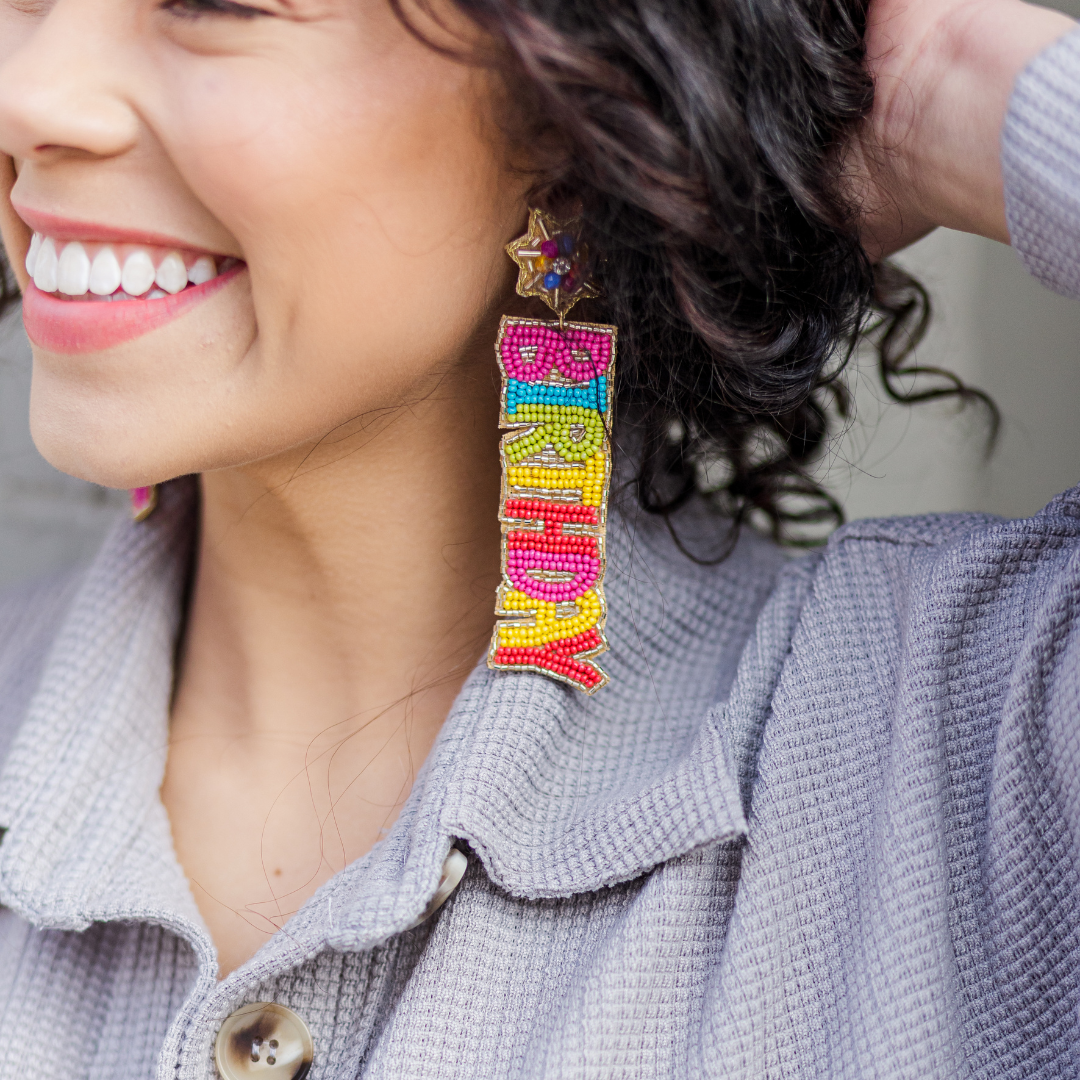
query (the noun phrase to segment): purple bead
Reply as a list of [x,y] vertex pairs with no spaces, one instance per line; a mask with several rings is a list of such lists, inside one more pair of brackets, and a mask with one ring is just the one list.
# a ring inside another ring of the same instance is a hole
[[541,243],[541,251],[544,256],[550,259],[554,259],[558,256],[559,252],[558,244],[553,240],[547,240]]

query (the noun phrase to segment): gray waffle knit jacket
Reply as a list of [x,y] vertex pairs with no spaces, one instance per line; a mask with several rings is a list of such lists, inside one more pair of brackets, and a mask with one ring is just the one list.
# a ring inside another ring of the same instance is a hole
[[[786,563],[770,545],[749,536],[720,568],[693,565],[650,525],[616,516],[610,540],[611,685],[592,700],[536,676],[475,671],[460,696],[400,818],[385,841],[330,882],[245,966],[218,983],[213,949],[174,854],[160,798],[174,640],[194,513],[191,485],[175,483],[148,523],[121,525],[83,578],[26,590],[0,604],[0,962],[0,1080],[207,1080],[217,1026],[244,1002],[273,1000],[296,1010],[314,1033],[314,1080],[635,1080],[639,1078],[1074,1078],[1080,1069],[1080,639],[1080,491],[1066,493],[1029,521],[953,516],[861,523],[840,531],[821,555]],[[1004,137],[1010,220],[1018,248],[1034,272],[1055,289],[1080,294],[1080,36],[1047,51],[1020,80]],[[416,929],[452,841],[468,853],[469,870],[448,903]]]

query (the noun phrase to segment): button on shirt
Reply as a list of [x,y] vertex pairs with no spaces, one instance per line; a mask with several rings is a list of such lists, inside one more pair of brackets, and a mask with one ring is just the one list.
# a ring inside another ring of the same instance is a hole
[[248,1080],[257,1076],[269,1080],[305,1080],[313,1062],[313,1046],[310,1033],[305,1023],[294,1011],[274,1003],[257,1002],[241,1007],[224,1022],[215,1039],[215,1063],[222,1080]]
[[[258,1002],[241,1007],[224,1021],[215,1039],[214,1062],[222,1080],[246,1080],[250,1077],[264,1077],[268,1080],[303,1080],[311,1069],[314,1057],[314,1046],[307,1025],[295,1012],[275,1003]],[[467,867],[467,857],[455,847],[444,861],[439,883],[435,893],[411,929],[432,917],[443,905],[459,884]]]

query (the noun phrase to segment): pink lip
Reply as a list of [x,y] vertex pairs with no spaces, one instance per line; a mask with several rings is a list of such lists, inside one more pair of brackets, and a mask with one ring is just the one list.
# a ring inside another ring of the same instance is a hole
[[201,253],[218,254],[175,237],[153,232],[116,227],[66,218],[13,203],[13,207],[21,219],[34,231],[59,241],[74,240],[110,243],[129,243],[179,249]]
[[140,337],[179,317],[197,304],[214,294],[247,267],[240,263],[207,283],[188,288],[177,294],[152,300],[140,299],[106,302],[61,300],[41,291],[30,281],[23,296],[23,321],[28,336],[33,343],[49,351],[64,354],[77,354],[101,351]]

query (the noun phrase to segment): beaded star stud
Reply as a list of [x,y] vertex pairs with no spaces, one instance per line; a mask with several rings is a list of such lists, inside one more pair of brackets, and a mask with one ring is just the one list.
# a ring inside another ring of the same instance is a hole
[[556,321],[503,316],[495,349],[502,376],[500,426],[509,430],[501,441],[502,477],[500,517],[502,532],[502,580],[497,594],[496,625],[486,661],[495,670],[539,672],[591,694],[607,683],[609,677],[592,659],[609,648],[604,633],[606,607],[603,586],[610,463],[610,432],[617,330],[614,326],[566,321],[565,316],[579,300],[600,295],[588,275],[588,252],[580,240],[579,222],[561,224],[541,210],[531,211],[528,233],[506,248],[519,267],[518,295],[541,297],[559,317]]
[[530,214],[528,232],[507,246],[507,252],[519,267],[517,293],[524,297],[539,296],[560,318],[560,323],[578,301],[600,295],[589,276],[589,251],[580,239],[580,221],[559,224],[551,215],[535,208]]

